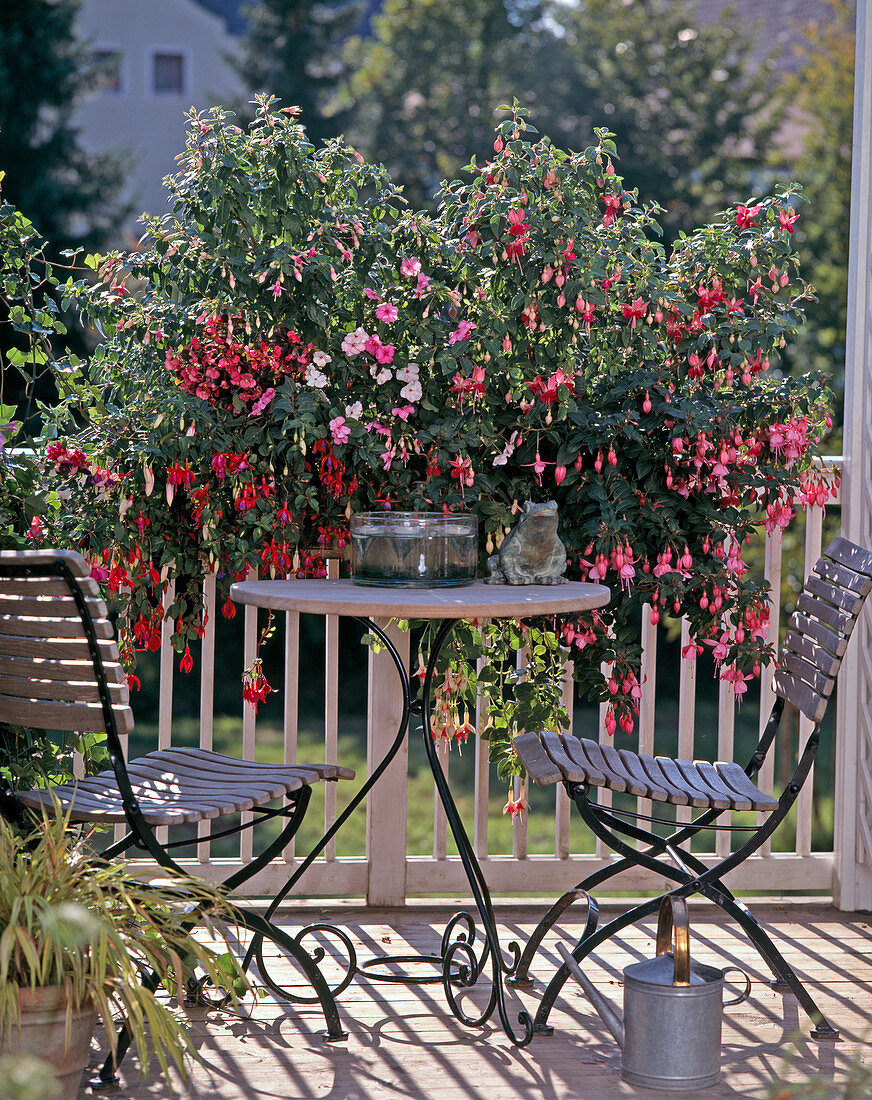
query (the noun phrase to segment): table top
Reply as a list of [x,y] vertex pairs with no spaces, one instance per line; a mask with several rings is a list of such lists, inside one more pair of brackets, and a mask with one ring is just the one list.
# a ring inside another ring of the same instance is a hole
[[556,585],[491,585],[479,580],[470,585],[444,588],[405,588],[360,586],[348,579],[322,580],[289,579],[237,582],[231,586],[230,597],[234,602],[278,610],[376,618],[442,619],[449,618],[520,618],[582,611],[604,606],[610,600],[610,590],[606,586],[590,583],[572,582]]

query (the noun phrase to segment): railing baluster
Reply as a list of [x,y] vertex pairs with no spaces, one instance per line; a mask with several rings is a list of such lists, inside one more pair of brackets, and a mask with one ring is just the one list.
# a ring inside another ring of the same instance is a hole
[[[568,859],[570,852],[570,831],[572,804],[562,784],[557,784],[555,788],[555,854],[558,859]],[[574,733],[574,703],[575,695],[573,673],[575,664],[570,660],[566,660],[564,667],[563,704],[567,711],[569,722],[569,732]]]
[[[244,668],[249,669],[257,656],[258,630],[258,608],[247,604],[244,614]],[[243,702],[242,745],[242,756],[246,761],[255,759],[256,719],[254,709],[248,702]],[[247,829],[241,833],[240,848],[240,859],[244,864],[252,859],[252,829]],[[252,811],[244,811],[241,816],[242,822],[250,822],[253,817]],[[245,579],[252,581],[257,579],[257,570],[250,569]]]
[[[764,575],[770,586],[770,618],[767,640],[778,650],[780,635],[781,586],[782,578],[782,549],[783,541],[781,528],[776,528],[774,532],[765,536],[765,552]],[[771,663],[761,671],[760,686],[759,732],[761,736],[766,725],[774,697],[772,683],[775,669]],[[773,791],[774,775],[774,754],[770,753],[757,778],[757,782],[761,789],[767,792]],[[761,855],[769,855],[771,851],[771,842],[767,841],[761,848]],[[763,819],[759,813],[757,817],[758,823]]]
[[[799,856],[808,856],[812,849],[813,806],[814,795],[814,765],[797,799],[796,851]],[[817,507],[813,507],[806,510],[805,553],[804,576],[810,573],[822,550],[824,509]],[[800,713],[797,750],[799,754],[813,728],[813,723]]]
[[[719,679],[718,684],[718,717],[717,760],[734,761],[734,734],[736,707],[735,693],[729,682]],[[715,833],[715,850],[717,855],[721,857],[728,855],[731,849],[731,834],[727,832]],[[705,759],[705,753],[698,754]],[[729,820],[725,818],[724,823],[729,824]]]
[[[216,575],[212,573],[205,576],[203,586],[203,595],[205,626],[201,646],[199,738],[199,748],[209,751],[213,746],[216,616],[216,600],[217,584]],[[204,821],[198,824],[198,835],[201,839],[197,847],[197,859],[201,864],[210,862],[211,844],[204,838],[210,833],[210,822]]]
[[[640,684],[641,695],[638,718],[638,745],[640,753],[649,754],[654,753],[654,734],[658,629],[656,624],[651,624],[651,605],[645,604],[642,608],[642,625],[641,632],[642,652]],[[637,811],[645,815],[650,815],[652,811],[651,799],[637,799]]]
[[[299,672],[300,640],[300,612],[285,612],[285,625],[283,725],[283,758],[285,763],[292,765],[297,763],[298,757]],[[283,850],[283,859],[287,862],[293,862],[295,853],[295,843],[292,839]]]
[[[695,738],[695,715],[697,664],[695,658],[685,658],[683,654],[691,640],[688,620],[684,618],[681,625],[680,646],[681,650],[679,680],[678,735],[678,756],[691,755]],[[676,810],[676,820],[681,823],[689,821],[691,817],[691,807],[678,806]]]
[[[165,616],[161,625],[161,642],[159,668],[158,746],[159,750],[170,747],[172,731],[174,653],[171,642],[174,626],[172,619]],[[165,610],[171,606],[175,597],[175,581],[169,581],[163,601]],[[156,829],[156,836],[159,843],[163,844],[167,842],[168,832],[167,827],[163,826]]]
[[[512,816],[512,852],[515,859],[527,858],[527,814],[520,813]],[[522,799],[527,800],[528,790],[527,778],[525,775],[522,781],[515,777],[512,783],[513,796],[515,800]],[[515,666],[519,669],[529,667],[530,655],[528,647],[524,646],[517,653]]]
[[[325,763],[338,763],[338,704],[339,660],[339,617],[330,615],[325,617]],[[337,783],[325,783],[324,788],[324,825],[325,831],[332,826],[336,818],[337,796]],[[339,575],[339,558],[327,558],[327,571],[329,579],[337,579]],[[327,844],[324,854],[327,861],[336,860],[336,842],[334,837]]]
[[[474,805],[473,848],[478,859],[486,859],[488,852],[489,788],[490,773],[489,752],[489,742],[476,735],[474,749]],[[487,700],[477,693],[475,715],[476,731],[482,731],[487,709]],[[486,662],[480,658],[477,662],[477,673],[481,672]]]

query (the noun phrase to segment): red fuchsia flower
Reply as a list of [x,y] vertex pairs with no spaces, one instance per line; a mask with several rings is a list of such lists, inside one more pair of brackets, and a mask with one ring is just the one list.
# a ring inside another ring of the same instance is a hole
[[40,517],[34,516],[31,521],[30,525],[27,532],[27,537],[31,542],[36,544],[41,543],[44,539],[46,534],[46,530]]
[[767,531],[771,534],[778,528],[786,529],[789,525],[794,517],[795,513],[789,502],[780,500],[775,502],[770,502],[766,507],[766,517],[764,520],[764,525]]
[[592,302],[586,301],[579,295],[575,303],[575,308],[581,315],[586,329],[589,333],[591,323],[594,318],[596,306]]
[[741,670],[734,667],[721,669],[720,679],[732,684],[733,690],[736,697],[736,702],[739,707],[741,705],[742,697],[747,691],[747,684],[746,682],[753,679],[753,673],[746,674],[742,674]]
[[400,267],[400,271],[403,276],[410,278],[416,277],[421,272],[422,268],[420,260],[415,256],[410,258],[404,258],[401,262]]
[[634,330],[638,322],[644,318],[649,302],[638,297],[631,303],[625,303],[620,307],[625,320],[631,321],[631,331]]
[[195,473],[190,469],[187,459],[183,466],[177,462],[167,469],[167,483],[174,486],[181,485],[179,486],[186,487],[192,484],[195,480]]
[[523,812],[529,808],[527,801],[522,796],[515,800],[513,793],[510,789],[507,801],[503,808],[503,813],[510,815],[514,818],[520,816]]
[[555,484],[560,485],[565,478],[567,473],[567,468],[563,465],[555,466],[554,475]]
[[455,343],[463,341],[469,338],[470,333],[477,327],[475,323],[470,322],[466,320],[461,320],[458,324],[457,328],[449,334],[449,344],[452,345]]
[[189,647],[186,646],[185,652],[180,661],[180,671],[187,673],[191,673],[193,666],[193,659],[190,653]]
[[229,620],[235,618],[236,614],[236,606],[228,595],[222,607],[222,614],[224,618]]
[[74,473],[81,469],[87,470],[89,466],[88,456],[80,449],[69,450],[64,444],[56,441],[46,447],[46,458],[53,463],[59,473]]
[[260,658],[256,658],[251,667],[243,673],[243,698],[250,704],[255,715],[259,704],[265,701],[268,695],[274,690],[268,683],[263,673],[262,662]]
[[375,314],[378,319],[386,323],[391,323],[397,319],[398,315],[397,307],[391,303],[386,302],[379,305],[376,309]]
[[604,720],[604,724],[606,731],[609,736],[614,736],[617,726],[614,710],[614,706],[609,706]]
[[273,285],[270,289],[273,296],[276,300],[281,294],[283,289],[280,276]]
[[561,384],[566,387],[570,393],[574,393],[574,374],[564,375],[563,371],[559,369],[545,382],[538,376],[526,385],[544,403],[549,405],[558,400],[558,388]]
[[761,205],[756,205],[751,207],[747,207],[743,205],[737,205],[736,224],[739,229],[749,229],[757,224],[755,220],[761,211]]
[[794,231],[794,225],[799,216],[791,207],[786,210],[783,209],[778,211],[779,228],[792,234]]
[[451,460],[451,477],[457,479],[463,486],[470,487],[474,484],[475,476],[471,461],[468,457],[462,457],[458,455]]
[[603,198],[606,209],[602,218],[603,225],[608,226],[615,220],[622,204],[620,196],[610,193],[605,193]]

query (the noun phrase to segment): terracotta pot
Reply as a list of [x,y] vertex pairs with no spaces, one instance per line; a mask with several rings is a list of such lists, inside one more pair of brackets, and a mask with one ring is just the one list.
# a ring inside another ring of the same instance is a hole
[[97,1012],[91,1005],[72,1011],[69,1042],[66,1041],[67,1006],[65,992],[62,987],[40,987],[35,989],[21,989],[19,994],[21,1007],[21,1027],[13,1031],[0,1050],[9,1054],[27,1053],[46,1061],[54,1070],[61,1087],[60,1100],[76,1100],[83,1071],[89,1060],[90,1045],[97,1019]]

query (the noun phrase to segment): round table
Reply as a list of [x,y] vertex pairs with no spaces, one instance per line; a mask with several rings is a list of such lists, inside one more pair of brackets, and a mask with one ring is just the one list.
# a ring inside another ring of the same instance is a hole
[[[433,777],[486,934],[483,953],[478,957],[472,947],[474,921],[469,913],[456,913],[445,930],[439,955],[370,960],[358,967],[351,947],[348,974],[339,989],[346,987],[356,969],[365,970],[370,978],[387,981],[441,981],[454,1016],[468,1026],[480,1026],[497,1010],[506,1033],[515,1045],[524,1046],[533,1036],[533,1022],[526,1010],[519,1015],[524,1034],[516,1036],[506,1008],[502,977],[513,973],[521,953],[514,944],[512,961],[507,962],[500,944],[488,886],[452,797],[430,731],[431,686],[440,650],[459,619],[517,619],[583,612],[606,605],[611,595],[607,586],[572,581],[557,585],[492,585],[479,581],[467,586],[440,588],[363,587],[350,580],[300,580],[242,581],[231,586],[230,597],[235,602],[275,610],[355,617],[379,638],[393,660],[403,693],[402,717],[390,748],[355,796],[273,899],[266,915],[268,920],[299,878],[364,799],[400,749],[407,733],[412,714],[421,716],[423,739]],[[386,632],[373,620],[388,619],[441,620],[427,663],[421,700],[414,699],[409,671]],[[493,991],[484,1010],[475,1018],[465,1014],[458,1003],[452,986],[473,986],[490,959]],[[385,962],[425,962],[437,966],[442,973],[435,977],[409,976],[371,969]],[[347,937],[338,932],[349,949]]]

